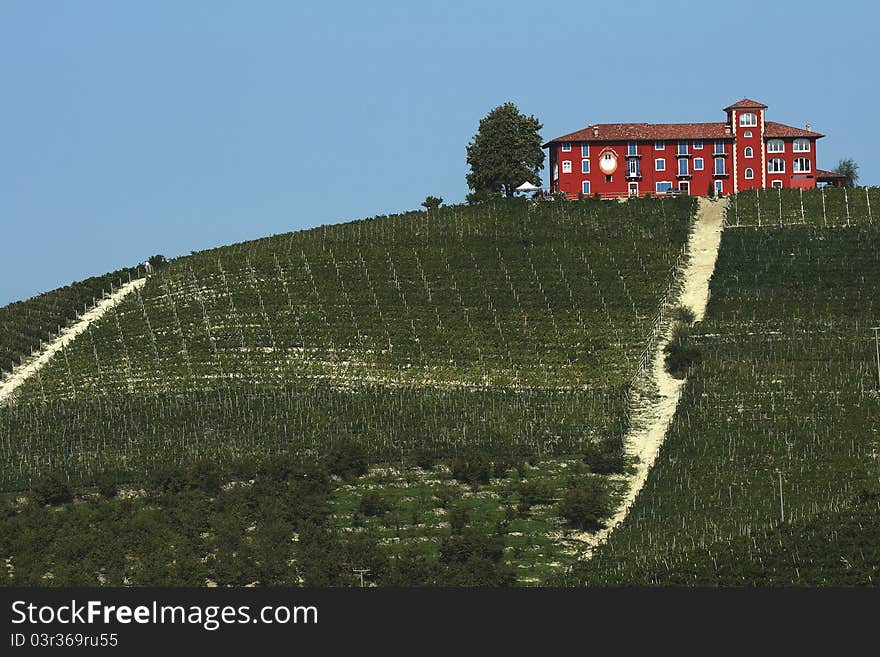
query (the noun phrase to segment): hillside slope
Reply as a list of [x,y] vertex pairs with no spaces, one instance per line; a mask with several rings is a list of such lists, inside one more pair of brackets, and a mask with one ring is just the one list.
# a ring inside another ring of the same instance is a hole
[[40,349],[42,344],[48,342],[67,325],[108,293],[144,273],[138,268],[123,269],[100,276],[91,277],[39,295],[24,301],[17,301],[0,308],[0,380],[6,377],[11,370]]
[[[850,217],[850,225],[825,226],[821,216],[789,227],[728,227],[724,233],[706,317],[697,327],[702,363],[691,371],[679,408],[658,459],[629,517],[576,575],[582,583],[632,585],[661,583],[726,584],[734,582],[760,584],[848,582],[845,563],[838,558],[858,552],[858,539],[848,535],[845,545],[806,539],[802,545],[786,537],[801,530],[811,535],[839,520],[842,531],[850,532],[869,516],[876,522],[877,456],[880,445],[880,400],[870,327],[880,324],[880,288],[872,283],[880,276],[880,226],[869,216]],[[768,555],[778,554],[774,542],[797,553],[767,571]],[[857,579],[866,584],[876,569],[862,563]],[[828,565],[837,558],[842,572],[836,581]],[[822,201],[817,192],[803,195],[809,204]]]
[[491,452],[571,453],[603,435],[619,435],[626,427],[626,393],[642,358],[661,299],[668,292],[685,246],[694,208],[693,199],[633,200],[625,204],[596,202],[528,204],[519,200],[478,207],[453,207],[323,227],[194,254],[160,271],[17,391],[14,405],[0,411],[0,479],[5,487],[22,486],[37,472],[61,468],[74,480],[86,480],[109,468],[139,479],[163,462],[207,456],[222,463],[282,451],[318,456],[343,437],[356,438],[378,459],[397,459],[421,446],[449,456],[465,445],[477,445]]

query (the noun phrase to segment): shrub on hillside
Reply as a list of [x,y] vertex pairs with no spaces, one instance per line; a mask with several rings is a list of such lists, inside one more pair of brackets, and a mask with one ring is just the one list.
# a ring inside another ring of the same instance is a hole
[[41,505],[58,505],[73,501],[73,492],[66,479],[59,472],[50,472],[34,480],[32,487],[32,494],[35,501]]
[[416,466],[425,471],[433,470],[437,462],[436,456],[432,451],[425,447],[420,447],[413,452],[412,461]]
[[441,577],[441,567],[437,560],[422,553],[417,546],[410,545],[403,548],[400,553],[393,556],[390,561],[388,570],[381,583],[383,586],[396,587],[421,587],[437,585]]
[[221,491],[222,477],[222,470],[213,462],[205,460],[201,460],[193,463],[187,468],[186,479],[186,483],[188,488],[202,491],[209,495],[216,495]]
[[514,569],[503,561],[504,551],[504,540],[500,537],[483,533],[475,528],[466,528],[460,533],[444,538],[440,546],[440,563],[443,567],[441,576],[443,585],[448,586],[494,587],[509,586],[515,582],[516,576]]
[[461,533],[467,524],[469,519],[469,515],[467,509],[462,506],[456,506],[449,510],[449,520],[451,529],[453,533]]
[[676,378],[684,378],[687,374],[688,369],[699,361],[701,356],[698,348],[690,343],[690,328],[685,324],[680,322],[675,324],[672,337],[664,347],[665,359],[664,363],[666,371]]
[[437,505],[441,508],[449,508],[450,504],[455,500],[459,499],[463,496],[461,491],[450,486],[442,486],[435,489],[434,496],[437,501]]
[[486,454],[479,450],[469,450],[454,459],[452,466],[452,473],[454,478],[459,482],[473,485],[478,484],[488,484],[490,479],[492,470],[492,463]]
[[392,505],[388,497],[382,493],[378,491],[371,490],[364,493],[360,500],[358,510],[360,514],[367,517],[380,516],[385,514],[392,509]]
[[511,456],[507,456],[505,457],[498,457],[493,461],[492,468],[493,476],[497,478],[505,478],[510,470],[517,469],[522,461]]
[[97,477],[97,487],[99,494],[103,497],[108,499],[116,497],[118,493],[118,479],[114,472],[104,472]]
[[677,306],[672,311],[671,315],[675,321],[689,326],[696,320],[696,316],[693,310],[686,306]]
[[520,500],[518,509],[521,513],[527,511],[533,506],[537,504],[549,504],[553,502],[555,498],[554,489],[548,484],[537,481],[528,481],[520,484],[517,489]]
[[626,465],[626,459],[622,448],[614,444],[602,442],[597,444],[591,444],[587,446],[584,452],[583,460],[588,466],[591,472],[598,474],[618,474],[623,472]]
[[365,450],[361,445],[349,439],[345,439],[338,442],[331,448],[326,460],[326,467],[329,473],[340,477],[347,481],[362,476],[367,473],[369,464]]
[[153,470],[148,479],[148,486],[153,493],[158,494],[171,494],[181,492],[186,486],[186,474],[179,466],[168,463],[157,465]]
[[571,481],[558,506],[559,514],[570,526],[581,529],[593,531],[600,527],[603,519],[608,517],[611,512],[611,500],[607,489],[603,482],[596,478],[585,478]]

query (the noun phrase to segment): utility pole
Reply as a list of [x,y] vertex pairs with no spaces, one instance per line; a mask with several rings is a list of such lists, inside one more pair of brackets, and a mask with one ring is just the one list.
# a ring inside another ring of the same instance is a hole
[[370,572],[370,568],[360,568],[358,569],[353,569],[353,572],[357,573],[360,577],[360,587],[363,588],[365,587],[364,574]]
[[878,390],[880,390],[880,326],[875,327],[871,327],[871,329],[874,333],[877,366],[878,382]]
[[779,477],[779,486],[780,508],[780,514],[781,522],[784,522],[784,504],[782,482],[782,472],[779,468],[776,471]]

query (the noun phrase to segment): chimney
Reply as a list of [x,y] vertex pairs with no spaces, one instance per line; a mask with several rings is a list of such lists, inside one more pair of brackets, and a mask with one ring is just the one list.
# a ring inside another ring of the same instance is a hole
[[726,136],[730,136],[731,134],[731,127],[728,123],[726,126],[725,124],[725,134]]
[[596,138],[598,138],[599,134],[599,129],[597,125],[593,125],[595,126],[592,126],[593,133],[593,137]]
[[810,123],[806,123],[805,129],[808,131],[811,131],[811,125]]

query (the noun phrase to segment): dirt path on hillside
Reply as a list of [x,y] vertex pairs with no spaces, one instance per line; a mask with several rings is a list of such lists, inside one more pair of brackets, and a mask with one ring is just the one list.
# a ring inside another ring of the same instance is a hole
[[[666,431],[675,413],[684,383],[665,372],[663,347],[668,343],[671,325],[668,321],[658,342],[652,365],[646,372],[646,380],[636,384],[631,428],[625,440],[627,453],[637,459],[635,474],[628,479],[628,487],[624,501],[603,529],[595,533],[578,533],[575,538],[588,544],[591,556],[594,548],[605,542],[611,533],[625,518],[645,482],[665,437]],[[703,319],[709,295],[709,281],[714,270],[720,243],[723,218],[726,205],[724,201],[699,198],[698,214],[688,244],[688,263],[685,269],[682,293],[672,305],[685,305],[693,310],[697,320]]]
[[111,295],[103,299],[94,307],[81,316],[78,322],[65,329],[35,357],[20,367],[15,369],[10,377],[0,382],[0,404],[9,400],[14,391],[51,360],[54,355],[86,330],[93,323],[100,319],[110,310],[117,305],[128,295],[145,284],[147,278],[141,278],[132,281],[115,290]]

